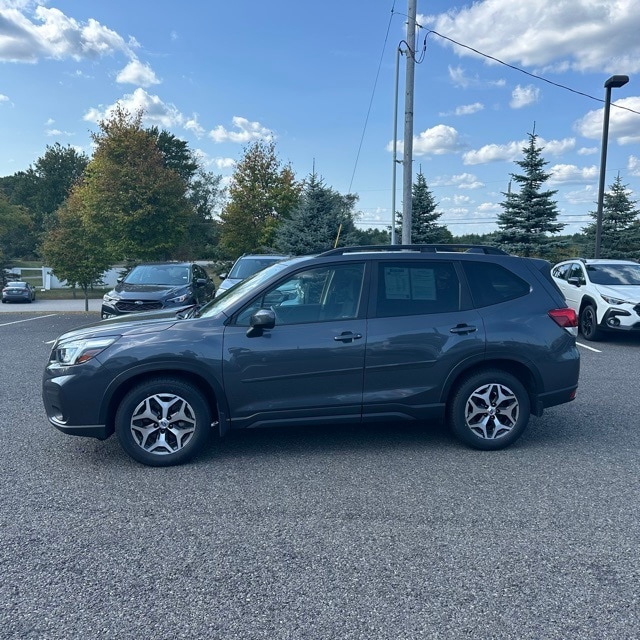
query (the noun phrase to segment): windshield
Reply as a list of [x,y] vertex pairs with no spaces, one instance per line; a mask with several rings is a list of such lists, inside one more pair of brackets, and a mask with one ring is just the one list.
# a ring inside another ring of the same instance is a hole
[[235,285],[211,301],[200,310],[199,317],[205,317],[217,315],[220,312],[224,312],[233,305],[248,292],[257,287],[270,278],[285,269],[292,262],[288,261],[286,262],[278,262],[258,272]]
[[127,284],[146,285],[165,285],[176,286],[189,284],[190,278],[190,270],[188,266],[156,265],[138,265],[124,278],[123,282]]
[[618,286],[631,285],[640,286],[640,264],[636,265],[604,264],[598,264],[594,265],[587,265],[587,269],[591,282],[595,284],[613,286]]
[[228,277],[234,279],[244,279],[286,257],[284,256],[279,256],[273,257],[240,258],[234,265],[229,273]]

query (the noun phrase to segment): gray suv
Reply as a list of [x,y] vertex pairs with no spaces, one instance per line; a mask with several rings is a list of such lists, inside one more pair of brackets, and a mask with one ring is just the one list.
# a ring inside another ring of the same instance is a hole
[[49,421],[64,433],[105,439],[115,432],[127,453],[143,464],[162,466],[185,462],[204,447],[212,430],[222,436],[230,430],[268,426],[412,420],[445,420],[459,440],[477,449],[493,450],[509,446],[523,433],[531,414],[541,416],[545,408],[574,400],[578,383],[579,355],[576,346],[577,320],[551,278],[547,261],[509,256],[494,248],[453,245],[413,245],[335,249],[317,256],[291,258],[260,271],[204,307],[109,319],[59,336],[53,347],[43,378],[43,398]]

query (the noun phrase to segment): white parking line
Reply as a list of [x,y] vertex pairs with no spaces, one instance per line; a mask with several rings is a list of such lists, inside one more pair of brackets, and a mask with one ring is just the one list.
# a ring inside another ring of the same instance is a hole
[[6,326],[30,321],[44,318],[53,317],[59,314],[47,314],[49,315],[40,316],[32,318],[15,321],[11,322],[1,323],[0,326]]
[[577,346],[579,346],[597,353],[602,353],[602,351],[586,345],[581,343],[577,342]]

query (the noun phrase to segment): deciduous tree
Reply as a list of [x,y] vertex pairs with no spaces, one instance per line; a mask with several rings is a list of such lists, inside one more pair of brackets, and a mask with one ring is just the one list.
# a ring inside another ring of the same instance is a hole
[[301,186],[296,180],[291,165],[282,165],[275,152],[275,143],[259,141],[249,146],[234,172],[228,191],[229,199],[221,214],[221,231],[220,244],[227,257],[235,257],[243,253],[274,247],[275,233],[280,222],[288,218],[291,212],[298,202]]
[[166,166],[164,156],[153,137],[141,127],[142,112],[132,115],[118,106],[110,119],[99,122],[99,132],[92,135],[96,148],[92,159],[86,169],[84,179],[76,191],[83,204],[82,211],[87,227],[103,240],[114,260],[141,261],[170,259],[182,243],[191,219],[192,210],[187,198],[185,182],[177,171]]

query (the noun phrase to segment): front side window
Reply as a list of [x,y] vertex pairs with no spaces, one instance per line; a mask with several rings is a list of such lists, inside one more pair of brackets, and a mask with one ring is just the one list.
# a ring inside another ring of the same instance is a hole
[[364,262],[318,267],[299,272],[270,289],[254,300],[237,315],[236,324],[240,326],[249,326],[251,316],[259,309],[271,309],[276,313],[276,325],[295,324],[357,318],[360,308],[364,275]]
[[568,278],[577,278],[580,284],[585,284],[585,279],[582,267],[579,263],[573,263],[570,268]]
[[378,267],[378,282],[376,306],[376,316],[387,317],[449,312],[460,310],[460,283],[453,264],[448,262],[381,262]]

